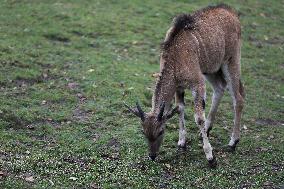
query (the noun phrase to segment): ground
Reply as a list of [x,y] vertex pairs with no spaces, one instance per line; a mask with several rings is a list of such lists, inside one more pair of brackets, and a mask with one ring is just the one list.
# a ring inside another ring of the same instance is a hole
[[[123,101],[133,105],[138,98],[144,110],[150,110],[152,92],[155,81],[153,74],[159,71],[159,47],[174,15],[185,12],[190,12],[209,5],[209,1],[166,1],[90,0],[79,1],[31,0],[2,0],[0,7],[0,140],[0,188],[279,188],[284,185],[284,65],[283,61],[284,27],[284,4],[280,1],[260,1],[246,0],[226,2],[240,12],[241,17],[243,45],[242,50],[242,78],[246,91],[246,99],[242,125],[242,137],[236,152],[232,153],[225,152],[222,147],[229,142],[229,136],[233,121],[232,104],[228,92],[222,100],[215,125],[211,133],[211,140],[219,165],[215,170],[209,168],[198,137],[198,130],[193,118],[192,99],[189,90],[186,95],[187,150],[183,151],[177,148],[178,134],[178,121],[177,116],[167,124],[166,137],[156,162],[149,161],[147,155],[147,145],[141,131],[140,121],[127,112],[123,105]],[[212,90],[207,84],[207,104],[210,105]]]

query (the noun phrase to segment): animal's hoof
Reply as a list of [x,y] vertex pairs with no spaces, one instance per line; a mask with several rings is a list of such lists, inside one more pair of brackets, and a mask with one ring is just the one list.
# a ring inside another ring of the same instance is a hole
[[209,167],[212,168],[216,168],[217,166],[217,161],[214,155],[213,158],[214,159],[208,160]]
[[235,152],[236,148],[235,144],[234,146],[229,146],[228,144],[228,152]]
[[153,161],[155,160],[156,156],[157,155],[149,155],[149,159]]
[[186,142],[183,140],[182,140],[178,142],[178,148],[186,148]]
[[233,145],[228,145],[225,147],[225,151],[230,152],[235,152],[236,150],[237,145],[239,142],[239,140],[236,140]]
[[182,150],[186,150],[187,147],[186,144],[180,145],[182,144],[178,144],[178,149]]

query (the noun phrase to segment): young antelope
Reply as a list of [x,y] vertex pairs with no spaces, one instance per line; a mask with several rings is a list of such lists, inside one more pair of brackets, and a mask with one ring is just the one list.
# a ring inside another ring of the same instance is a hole
[[[215,167],[217,163],[213,153],[213,149],[209,141],[209,133],[216,115],[218,106],[226,88],[228,88],[233,101],[234,113],[234,125],[228,146],[230,150],[235,150],[237,144],[240,138],[240,125],[241,115],[244,104],[244,89],[240,79],[241,35],[241,26],[236,12],[228,6],[223,4],[216,6],[212,6],[199,10],[192,15],[186,14],[182,14],[175,17],[162,45],[160,60],[160,73],[156,85],[152,100],[152,110],[145,114],[137,102],[136,108],[131,108],[126,105],[131,112],[140,118],[143,130],[149,145],[149,157],[154,160],[159,150],[165,131],[165,123],[169,119],[177,112],[179,116],[179,137],[178,146],[185,147],[186,143],[186,134],[184,114],[185,104],[184,99],[185,89],[190,89],[194,98],[194,115],[195,121],[199,128],[202,138],[205,155],[211,167]],[[206,120],[205,117],[205,79],[212,85],[213,93],[211,107]],[[171,101],[175,98],[176,107],[171,109]]]

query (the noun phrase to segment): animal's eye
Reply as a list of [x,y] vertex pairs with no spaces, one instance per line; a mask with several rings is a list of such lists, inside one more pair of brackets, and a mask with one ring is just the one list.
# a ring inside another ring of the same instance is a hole
[[164,130],[163,130],[159,132],[158,136],[161,136],[164,132]]

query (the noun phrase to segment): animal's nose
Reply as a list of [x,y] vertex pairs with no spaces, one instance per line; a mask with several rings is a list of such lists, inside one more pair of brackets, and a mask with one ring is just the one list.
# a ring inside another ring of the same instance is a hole
[[153,162],[155,160],[156,156],[157,155],[149,155],[149,157]]

